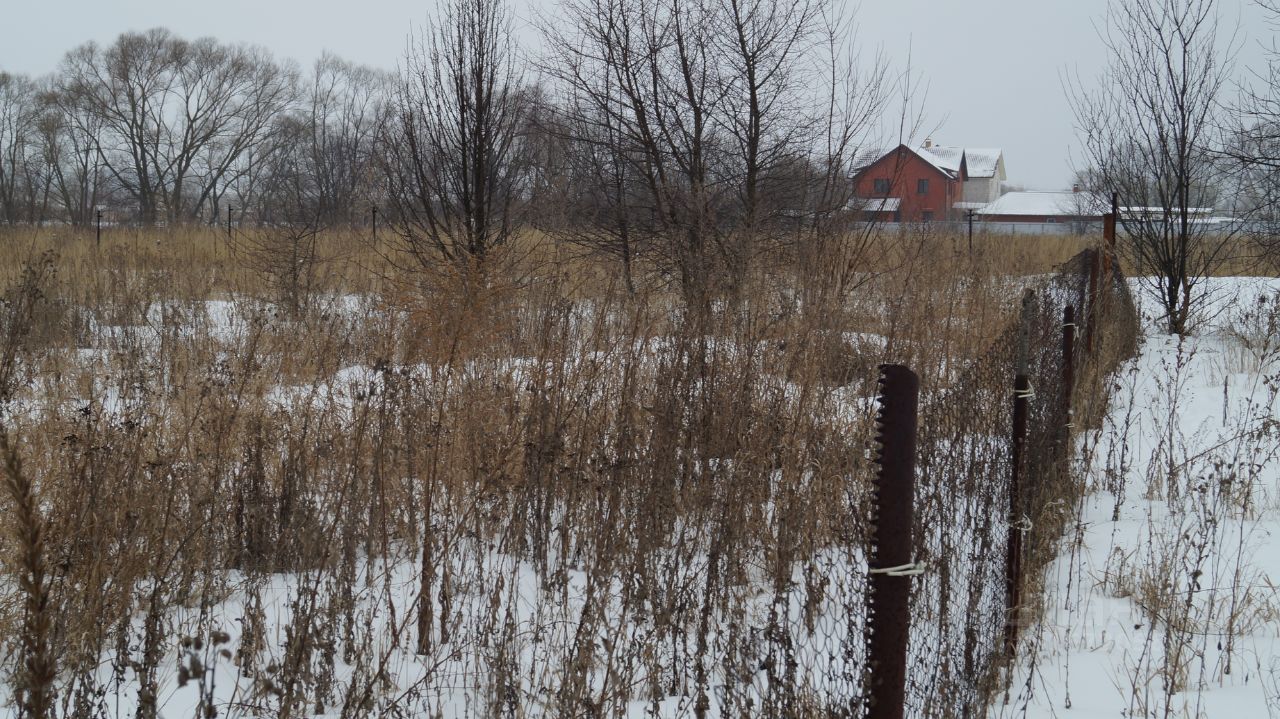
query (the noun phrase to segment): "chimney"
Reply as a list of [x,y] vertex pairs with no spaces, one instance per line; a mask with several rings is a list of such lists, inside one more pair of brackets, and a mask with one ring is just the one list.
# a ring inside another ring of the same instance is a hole
[[1078,183],[1077,184],[1073,184],[1072,191],[1073,193],[1077,193],[1080,191],[1080,187]]
[[923,148],[928,149],[932,147],[933,142],[931,137],[926,137],[924,141]]

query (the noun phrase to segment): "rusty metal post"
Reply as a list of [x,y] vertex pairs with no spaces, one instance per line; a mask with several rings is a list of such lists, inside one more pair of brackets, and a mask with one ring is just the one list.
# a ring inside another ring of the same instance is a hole
[[1023,295],[1019,326],[1014,391],[1010,481],[1009,485],[1008,528],[1006,551],[1006,600],[1005,649],[1010,658],[1015,653],[1018,635],[1018,617],[1021,604],[1021,571],[1024,519],[1022,510],[1023,478],[1029,410],[1029,400],[1032,394],[1029,376],[1029,328],[1031,312],[1035,298],[1033,291],[1029,290]]
[[1118,226],[1121,221],[1121,213],[1119,204],[1118,193],[1113,193],[1111,200],[1111,212],[1104,216],[1104,237],[1105,251],[1102,261],[1102,277],[1108,281],[1114,264],[1118,261],[1116,252],[1117,232]]
[[1069,305],[1064,308],[1063,317],[1062,340],[1062,394],[1061,398],[1066,434],[1069,438],[1073,420],[1072,398],[1074,386],[1074,365],[1075,321],[1075,310],[1074,306]]
[[1099,291],[1101,268],[1098,250],[1089,250],[1089,258],[1090,262],[1088,280],[1088,311],[1085,329],[1085,339],[1086,351],[1092,355],[1094,349],[1094,329],[1097,323],[1098,315],[1098,302],[1100,295]]
[[920,573],[922,569],[914,563],[912,548],[914,480],[919,379],[915,373],[902,365],[881,365],[877,440],[880,446],[877,462],[880,466],[874,489],[873,516],[874,533],[868,565],[870,587],[867,596],[866,640],[868,653],[863,692],[865,716],[871,719],[902,719],[905,714],[905,687],[910,620],[911,577]]

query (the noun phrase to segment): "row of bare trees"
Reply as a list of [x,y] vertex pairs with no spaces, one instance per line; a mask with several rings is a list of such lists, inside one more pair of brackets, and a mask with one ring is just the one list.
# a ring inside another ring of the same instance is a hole
[[63,221],[78,225],[91,223],[100,207],[108,209],[112,220],[147,224],[215,221],[227,204],[262,213],[277,208],[279,195],[302,177],[328,220],[347,220],[370,194],[373,140],[389,77],[384,73],[356,66],[326,54],[305,77],[293,64],[279,62],[260,48],[222,44],[212,39],[184,40],[161,28],[144,32],[123,34],[108,47],[89,42],[69,52],[54,75],[37,80],[0,73],[0,221],[15,223]]
[[398,76],[323,57],[307,74],[257,48],[178,38],[164,29],[124,34],[107,48],[90,43],[70,51],[55,75],[39,81],[0,75],[0,204],[5,222],[91,222],[104,205],[116,220],[143,224],[219,222],[232,207],[241,219],[267,223],[339,224],[363,221],[376,204],[417,264],[478,265],[519,230],[532,226],[618,259],[630,284],[631,264],[642,256],[658,258],[681,286],[698,295],[713,274],[729,289],[742,284],[754,257],[802,235],[835,236],[849,213],[851,162],[892,96],[893,78],[881,56],[859,65],[852,24],[830,0],[564,0],[537,20],[546,53],[530,61],[515,44],[512,11],[504,0],[444,0],[423,29],[412,36]]
[[711,280],[729,292],[740,286],[756,256],[804,234],[843,235],[854,155],[885,107],[893,84],[881,59],[857,66],[850,26],[827,0],[565,0],[538,21],[546,53],[536,62],[540,83],[528,83],[512,37],[512,16],[504,0],[448,0],[432,23],[413,40],[391,102],[391,121],[382,136],[388,201],[409,254],[427,265],[439,258],[475,269],[519,228],[531,226],[619,260],[627,286],[632,285],[632,263],[641,256],[658,261],[690,298],[709,296]]

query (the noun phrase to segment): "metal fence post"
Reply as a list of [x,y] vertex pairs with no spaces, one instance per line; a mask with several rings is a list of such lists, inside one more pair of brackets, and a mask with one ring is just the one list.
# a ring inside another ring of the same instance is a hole
[[1073,416],[1072,397],[1074,389],[1074,348],[1076,327],[1075,322],[1075,310],[1074,306],[1069,305],[1064,308],[1062,334],[1062,394],[1061,398],[1063,415],[1065,419],[1064,432],[1069,439],[1073,423]]
[[913,502],[919,380],[915,373],[901,365],[881,365],[877,440],[881,448],[876,461],[880,464],[873,499],[874,534],[868,562],[869,580],[866,629],[868,656],[863,695],[865,715],[871,719],[903,719],[905,710],[905,687],[910,620],[911,578],[923,570],[913,559],[912,535],[914,520]]
[[1005,649],[1011,658],[1015,653],[1018,635],[1018,617],[1021,604],[1021,571],[1023,535],[1026,520],[1022,515],[1022,477],[1025,460],[1029,404],[1032,393],[1029,376],[1029,323],[1035,296],[1029,289],[1023,296],[1019,325],[1014,393],[1010,482],[1009,487],[1008,530],[1006,552],[1006,598]]
[[1097,323],[1098,315],[1098,302],[1100,295],[1099,285],[1101,272],[1099,254],[1097,250],[1089,250],[1088,289],[1087,297],[1088,307],[1085,328],[1085,339],[1086,351],[1091,355],[1094,350],[1094,328]]

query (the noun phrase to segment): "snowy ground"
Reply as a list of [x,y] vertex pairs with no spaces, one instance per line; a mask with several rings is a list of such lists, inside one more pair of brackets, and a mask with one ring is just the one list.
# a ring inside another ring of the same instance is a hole
[[[1140,355],[1117,374],[1105,424],[1081,439],[1078,461],[1090,488],[1047,575],[1043,601],[1024,639],[1006,697],[992,708],[991,717],[1280,717],[1280,423],[1276,422],[1280,371],[1280,281],[1236,278],[1214,281],[1210,305],[1195,335],[1180,343],[1161,334],[1149,316]],[[656,656],[642,666],[623,665],[621,646],[655,642],[647,619],[657,606],[641,602],[627,610],[613,598],[623,592],[615,578],[594,586],[587,572],[569,571],[556,586],[543,586],[532,567],[459,534],[450,544],[452,565],[473,569],[453,590],[454,635],[423,657],[413,649],[417,564],[410,551],[400,547],[389,560],[361,565],[350,613],[305,604],[328,595],[329,575],[228,576],[211,605],[189,607],[167,618],[165,635],[201,637],[203,643],[164,661],[156,681],[160,716],[195,717],[203,697],[212,698],[222,717],[279,714],[295,636],[334,633],[330,621],[368,644],[322,648],[292,666],[326,690],[306,696],[304,715],[479,716],[505,692],[532,717],[546,710],[580,648],[587,645],[609,671],[588,681],[626,681],[628,696],[645,695],[649,683],[679,688],[626,706],[628,716],[684,716],[693,714],[686,655]],[[826,602],[806,634],[826,637],[826,646],[861,645],[846,632],[846,607],[860,605],[862,557],[853,553],[823,554],[810,563],[812,574],[832,578]],[[91,696],[82,697],[89,715],[132,716],[137,708],[137,678],[104,656]],[[855,692],[845,667],[807,645],[795,657],[816,695]],[[712,678],[709,716],[724,715],[765,693],[763,672],[735,681]],[[344,368],[324,387],[325,399],[341,399],[378,380],[376,370],[361,365]],[[763,626],[772,607],[744,586],[742,627]],[[206,314],[219,331],[235,332],[239,320],[225,303],[211,303]],[[251,625],[263,635],[253,666],[235,666]],[[315,389],[280,386],[268,396],[283,404],[315,396]],[[722,638],[756,666],[759,637],[733,638]],[[803,627],[805,607],[792,601],[784,625]],[[1153,314],[1150,300],[1134,288],[1146,316]],[[931,651],[925,641],[912,647],[915,655]],[[672,587],[696,586],[693,576]],[[110,336],[130,341],[124,328]],[[0,717],[13,715],[0,702]],[[797,587],[810,578],[797,573]]]
[[1065,537],[1058,559],[1049,568],[1037,623],[1026,632],[1007,697],[992,709],[992,717],[1280,717],[1280,471],[1276,397],[1280,387],[1280,341],[1276,324],[1280,281],[1231,277],[1212,282],[1211,300],[1194,335],[1181,343],[1164,335],[1154,326],[1152,301],[1135,287],[1146,328],[1139,355],[1119,372],[1104,427],[1081,439],[1079,461],[1091,489],[1076,512],[1074,536]]

